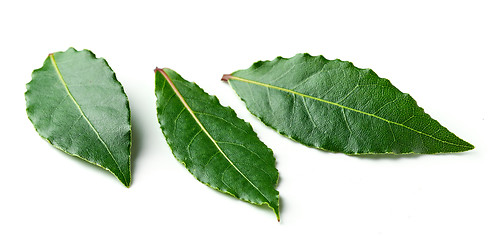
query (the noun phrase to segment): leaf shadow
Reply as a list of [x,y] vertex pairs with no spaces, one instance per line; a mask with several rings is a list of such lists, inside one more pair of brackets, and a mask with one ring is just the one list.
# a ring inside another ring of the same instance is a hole
[[[226,193],[212,189],[211,189],[215,194],[220,195],[223,197],[229,198],[231,201],[243,203],[243,204],[248,205],[254,209],[263,212],[267,215],[269,215],[272,217],[273,221],[277,221],[276,216],[272,208],[271,208],[266,204],[259,205],[248,202]],[[281,223],[282,221],[282,215],[283,203],[283,199],[280,195],[279,200],[279,210],[281,218]]]
[[389,160],[398,161],[396,160],[413,159],[417,159],[426,156],[426,154],[362,154],[358,155],[347,155],[350,157],[354,157],[360,159],[371,160],[376,161]]
[[136,159],[137,159],[142,149],[142,138],[143,140],[142,130],[140,122],[139,117],[137,117],[137,114],[133,113],[131,117],[131,129],[132,133],[131,138],[131,165],[132,183],[135,179],[135,171],[137,163]]
[[359,159],[370,160],[378,161],[393,160],[395,161],[399,160],[410,159],[416,159],[429,155],[443,155],[448,153],[430,154],[419,154],[415,153],[407,154],[399,154],[393,153],[387,154],[383,153],[361,154],[346,154],[341,152],[337,152],[316,148],[311,147],[311,149],[312,149],[323,154],[336,154],[336,155],[352,157]]
[[348,155],[348,156],[366,160],[366,159],[375,161],[394,160],[394,161],[408,159],[416,159],[423,158],[431,156],[439,156],[452,155],[450,154],[457,155],[461,155],[468,154],[468,152],[452,152],[451,153],[447,153],[425,154],[414,153],[410,154],[368,154],[352,155]]

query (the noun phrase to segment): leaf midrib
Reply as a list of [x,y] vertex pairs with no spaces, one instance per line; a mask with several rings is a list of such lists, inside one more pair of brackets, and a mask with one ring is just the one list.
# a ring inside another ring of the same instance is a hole
[[89,120],[83,111],[81,107],[75,99],[68,87],[61,73],[54,57],[54,54],[49,54],[49,56],[50,60],[54,67],[60,81],[64,87],[68,95],[71,99],[78,109],[80,113],[85,120],[94,132],[96,135],[98,139],[103,145],[111,157],[120,172],[122,176],[128,184],[128,180],[123,172],[120,167],[107,145],[101,137],[99,133],[95,128],[91,122]]
[[163,69],[157,69],[165,78],[166,80],[170,85],[173,90],[189,113],[199,126],[201,129],[208,137],[213,143],[215,146],[224,157],[241,176],[246,179],[248,183],[252,185],[270,204],[270,201],[255,184],[252,183],[249,178],[245,176],[229,158],[224,152],[218,144],[217,142],[210,134],[197,117],[195,113],[190,107],[184,98],[178,90],[174,84],[171,79]]
[[307,98],[333,105],[338,107],[362,114],[379,119],[388,123],[396,125],[402,127],[433,139],[440,142],[454,146],[466,148],[470,148],[470,146],[462,145],[449,142],[438,138],[434,136],[420,131],[400,123],[395,122],[373,114],[349,107],[333,102],[312,96],[302,93],[298,92],[288,89],[276,86],[247,79],[235,76],[228,75],[228,80],[235,80],[247,83],[253,84],[286,92],[298,95]]

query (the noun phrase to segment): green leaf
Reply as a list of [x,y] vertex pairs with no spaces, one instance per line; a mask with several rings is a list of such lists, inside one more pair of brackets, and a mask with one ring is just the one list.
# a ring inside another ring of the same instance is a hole
[[411,96],[401,92],[386,79],[378,77],[376,73],[369,69],[359,69],[349,62],[338,60],[328,60],[321,56],[311,56],[307,54],[299,54],[289,59],[279,57],[272,61],[260,61],[253,64],[250,68],[225,75],[223,79],[229,83],[246,105],[250,112],[266,124],[286,136],[305,145],[325,150],[350,154],[391,153],[432,153],[459,152],[474,149],[472,145],[459,138],[425,113]]
[[128,100],[121,84],[117,80],[115,74],[104,59],[96,57],[90,50],[77,51],[70,47],[66,52],[57,52],[49,55],[41,68],[33,71],[31,81],[27,85],[25,96],[28,116],[40,136],[62,151],[108,170],[116,176],[127,188],[131,181],[130,158],[131,136],[130,113]]
[[264,143],[260,141],[250,125],[237,117],[235,112],[231,108],[222,106],[216,97],[209,95],[194,83],[188,82],[171,69],[156,69],[156,79],[157,115],[163,133],[176,159],[185,165],[190,172],[196,179],[214,189],[231,195],[244,201],[259,205],[266,204],[273,209],[279,220],[279,192],[275,189],[278,179],[278,172],[275,166],[275,159],[271,150]]

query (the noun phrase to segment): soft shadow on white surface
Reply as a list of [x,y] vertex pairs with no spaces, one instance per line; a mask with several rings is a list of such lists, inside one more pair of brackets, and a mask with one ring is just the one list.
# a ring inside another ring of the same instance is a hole
[[[491,71],[493,51],[491,1],[414,1],[410,3],[395,1],[222,1],[80,1],[42,1],[0,1],[0,7],[2,67],[0,132],[2,173],[0,177],[0,239],[181,239],[185,238],[228,239],[373,239],[377,240],[454,239],[489,240],[493,238],[493,194],[490,190],[493,180],[491,154],[492,117]],[[257,60],[271,60],[278,56],[289,57],[302,52],[350,61],[360,68],[372,68],[379,76],[387,78],[402,91],[410,93],[431,116],[462,138],[476,146],[474,150],[464,153],[429,155],[378,155],[352,156],[314,150],[293,142],[265,126],[249,113],[230,87],[219,80],[223,74],[250,67]],[[49,52],[66,50],[70,46],[90,49],[99,57],[107,59],[125,89],[130,101],[133,127],[132,168],[132,186],[127,189],[110,172],[59,151],[41,139],[27,120],[23,95],[32,70],[41,66]],[[213,190],[197,181],[173,156],[162,134],[156,119],[153,70],[155,66],[173,68],[187,80],[196,82],[210,94],[218,96],[221,104],[232,107],[242,119],[250,122],[262,141],[274,151],[281,181],[278,187],[281,199],[281,223],[277,222],[274,213],[267,207],[258,207]]]

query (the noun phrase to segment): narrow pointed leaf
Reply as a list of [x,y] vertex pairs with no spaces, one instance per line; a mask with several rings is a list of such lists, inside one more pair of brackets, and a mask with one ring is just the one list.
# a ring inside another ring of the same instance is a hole
[[70,47],[66,52],[57,52],[49,55],[41,68],[33,71],[32,79],[27,85],[25,96],[28,116],[39,135],[60,150],[108,170],[116,176],[127,188],[131,183],[130,162],[131,130],[130,123],[130,113],[128,100],[121,84],[117,80],[115,74],[104,59],[95,57],[93,53],[87,50],[78,51]]
[[307,54],[299,54],[289,59],[279,57],[272,61],[260,61],[255,63],[248,69],[236,71],[223,77],[232,87],[245,103],[250,112],[266,124],[286,136],[308,146],[326,150],[351,154],[392,153],[436,153],[468,151],[475,147],[459,138],[425,113],[411,96],[400,91],[386,79],[378,77],[376,73],[369,69],[356,68],[352,63],[338,60],[328,60],[321,56],[311,56]]
[[272,152],[264,143],[260,141],[250,125],[237,117],[235,112],[231,108],[222,106],[216,97],[209,95],[194,83],[188,82],[171,69],[156,69],[156,80],[157,116],[164,135],[174,155],[178,161],[182,162],[196,179],[212,188],[231,195],[242,200],[259,205],[266,204],[273,209],[279,220],[279,193],[275,188],[278,178],[278,172],[275,166],[275,159]]

